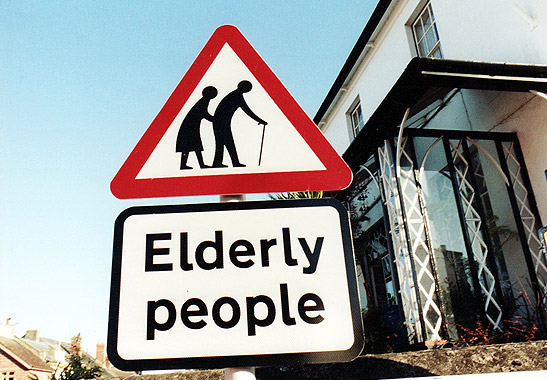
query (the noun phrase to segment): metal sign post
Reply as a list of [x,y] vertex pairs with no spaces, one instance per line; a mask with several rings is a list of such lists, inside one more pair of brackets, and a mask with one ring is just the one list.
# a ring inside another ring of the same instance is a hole
[[238,368],[229,368],[225,369],[225,380],[256,380],[255,372],[255,368],[253,367],[242,367]]
[[[224,372],[225,374],[225,380],[256,380],[255,371],[255,367],[240,367],[236,368],[226,368]],[[246,200],[245,194],[241,194],[237,195],[220,195],[220,202],[242,202]]]

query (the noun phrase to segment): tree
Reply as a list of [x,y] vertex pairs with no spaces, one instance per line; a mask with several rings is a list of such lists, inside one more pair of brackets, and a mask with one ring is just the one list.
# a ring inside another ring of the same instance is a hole
[[317,192],[308,191],[304,192],[299,192],[285,193],[269,194],[270,199],[275,200],[301,199],[322,198],[323,196],[323,192],[321,191]]
[[69,380],[92,379],[99,378],[103,372],[102,368],[89,361],[86,363],[84,358],[78,355],[72,354],[68,356],[68,364],[61,372],[57,377],[55,373],[52,375],[51,380]]

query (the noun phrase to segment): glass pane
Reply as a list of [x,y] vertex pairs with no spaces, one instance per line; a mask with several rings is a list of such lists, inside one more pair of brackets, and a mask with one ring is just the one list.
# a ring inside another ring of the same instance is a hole
[[365,281],[369,281],[365,277],[362,265],[364,265],[357,261],[356,266],[357,277],[359,292],[359,296],[361,308],[361,310],[366,310],[368,306],[368,301],[367,292],[365,284]]
[[480,200],[486,216],[488,232],[491,240],[492,254],[495,260],[497,278],[500,282],[503,295],[503,301],[508,316],[525,316],[532,310],[527,310],[527,305],[522,294],[528,294],[530,298],[533,292],[530,286],[531,282],[525,260],[515,219],[505,181],[505,177],[499,169],[498,157],[494,141],[477,140],[477,144],[483,149],[479,149],[474,146],[470,149],[473,157],[474,172],[478,189],[480,193]]
[[426,41],[424,38],[419,45],[418,43],[418,53],[420,57],[425,57],[427,56],[429,52],[426,45]]
[[434,14],[432,10],[431,4],[429,4],[427,8],[429,15],[429,17],[431,18],[433,25],[435,22],[435,18]]
[[431,29],[434,35],[435,41],[439,41],[439,37],[436,22],[434,25],[433,23],[433,28]]
[[[377,184],[373,180],[368,172],[361,168],[354,176],[353,186],[348,191],[346,198],[346,206],[350,214],[350,219],[352,228],[353,238],[357,239],[367,230],[373,226],[379,220],[383,217],[383,211],[380,194]],[[365,164],[373,174],[377,171],[375,160],[373,158]]]
[[364,124],[360,105],[357,105],[354,109],[351,114],[351,123],[354,135],[355,137],[357,134],[362,128]]
[[351,124],[354,128],[359,122],[359,115],[354,111],[351,115]]
[[427,29],[431,26],[432,22],[429,11],[430,7],[428,5],[428,7],[424,12],[422,15],[421,19],[423,24],[424,29],[427,31]]
[[440,48],[440,44],[438,44],[435,49],[434,49],[432,53],[430,53],[430,56],[434,58],[443,58],[442,52]]
[[415,36],[417,41],[418,41],[422,38],[423,34],[423,28],[421,22],[421,20],[418,20],[414,25]]
[[388,256],[387,255],[383,257],[382,258],[382,262],[384,270],[384,276],[386,279],[390,279],[392,274],[392,271],[390,261]]
[[361,106],[359,106],[361,105],[357,106],[356,111],[357,116],[358,114],[358,119],[361,120],[362,118]]
[[[439,142],[431,148],[436,139],[419,137],[414,139],[416,150],[418,165],[423,165],[419,178],[422,187],[435,263],[440,290],[439,295],[444,308],[449,337],[453,339],[457,337],[456,325],[472,327],[477,319],[477,312],[474,306],[474,290],[471,272],[471,267],[466,248],[455,196],[442,142]],[[425,155],[430,147],[429,154]]]
[[381,308],[388,306],[387,301],[387,294],[385,285],[385,281],[382,272],[382,268],[379,262],[376,261],[371,264],[371,277],[373,278],[374,292],[375,297],[376,305]]
[[386,288],[387,306],[392,306],[397,305],[397,304],[394,285],[392,280],[390,280],[385,283]]
[[510,180],[513,184],[513,189],[519,209],[519,215],[516,216],[520,218],[525,230],[527,240],[528,248],[534,264],[536,273],[540,282],[547,283],[547,262],[545,256],[540,255],[540,242],[536,235],[536,231],[539,227],[539,222],[532,211],[529,199],[529,191],[524,184],[522,174],[523,169],[515,153],[514,142],[503,142],[504,154],[511,177]]
[[427,44],[429,50],[428,53],[433,50],[434,47],[437,42],[437,39],[434,33],[434,29],[431,29],[427,32],[426,36]]

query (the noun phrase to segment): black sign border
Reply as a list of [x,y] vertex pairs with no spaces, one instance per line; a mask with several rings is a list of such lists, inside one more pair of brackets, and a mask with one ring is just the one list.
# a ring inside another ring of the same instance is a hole
[[[115,222],[109,317],[107,340],[107,350],[108,358],[115,367],[122,370],[139,370],[195,369],[200,368],[204,369],[280,365],[289,365],[340,362],[348,362],[356,358],[361,352],[364,346],[363,327],[357,285],[357,278],[348,212],[340,202],[334,199],[303,199],[299,200],[259,201],[176,205],[137,206],[131,207],[121,212]],[[219,356],[210,356],[186,358],[123,359],[118,353],[117,347],[118,339],[119,310],[121,275],[122,243],[125,221],[132,215],[201,212],[239,210],[323,207],[334,207],[339,214],[349,293],[354,335],[354,344],[347,350],[335,351],[286,353],[247,355]]]

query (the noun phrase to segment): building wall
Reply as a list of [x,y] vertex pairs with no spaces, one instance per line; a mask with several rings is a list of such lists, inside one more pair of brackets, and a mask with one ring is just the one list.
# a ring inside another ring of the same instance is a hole
[[[450,1],[446,0],[430,0],[436,20],[444,58],[450,59],[495,62],[502,62],[547,65],[547,2],[534,0],[482,0],[479,5],[473,0]],[[410,25],[427,2],[417,0],[398,1],[379,34],[371,41],[372,45],[353,76],[344,87],[338,101],[325,116],[321,125],[326,136],[338,152],[343,154],[353,139],[347,115],[356,101],[360,100],[364,121],[368,120],[401,74],[412,57],[416,56]],[[547,100],[530,94],[506,95],[461,91],[460,108],[455,106],[451,109],[452,117],[445,113],[452,125],[464,129],[518,132],[534,193],[540,198],[547,193],[547,185],[545,174],[547,159],[545,145],[547,130],[546,114]],[[542,199],[537,199],[543,223],[547,223],[547,202]],[[462,110],[476,114],[474,124],[470,126]],[[440,122],[438,128],[444,127]]]
[[[8,355],[4,351],[0,350],[0,378],[4,379],[9,379],[13,376],[9,375],[12,371],[14,374],[13,378],[16,380],[27,380],[28,375],[24,368],[22,367]],[[5,372],[8,375],[4,375]]]
[[543,225],[547,225],[547,161],[547,100],[536,95],[527,105],[516,112],[506,121],[499,127],[516,130],[522,149],[528,172]]
[[545,47],[547,35],[547,5],[546,1],[528,0],[483,0],[479,2],[472,0],[460,0],[456,2],[444,0],[433,0],[432,5],[437,20],[441,42],[446,58],[455,59],[497,62],[547,64],[547,51]]
[[[430,0],[437,23],[444,58],[448,59],[535,64],[547,65],[547,2],[534,0],[481,0],[480,7],[472,0],[451,1],[445,0]],[[416,56],[410,25],[425,4],[424,0],[399,1],[379,34],[370,42],[373,44],[353,76],[342,91],[339,100],[324,119],[323,131],[338,152],[343,153],[353,139],[348,125],[347,114],[356,99],[360,98],[364,120],[368,119],[397,80],[412,57]],[[525,13],[536,24],[531,25],[521,12]]]

